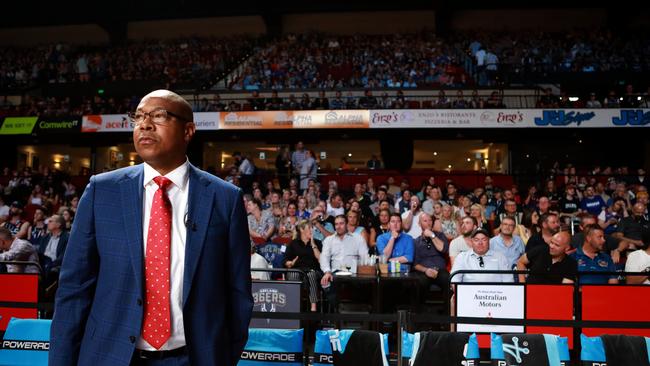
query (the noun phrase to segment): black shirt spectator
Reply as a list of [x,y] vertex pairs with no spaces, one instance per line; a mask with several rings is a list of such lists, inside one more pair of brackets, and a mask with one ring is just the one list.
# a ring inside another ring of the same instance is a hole
[[[304,243],[299,238],[293,240],[287,245],[287,249],[285,255],[285,260],[290,261],[297,257],[299,258],[295,263],[292,268],[310,270],[308,269],[320,270],[320,265],[318,260],[315,256],[310,242]],[[318,248],[319,251],[322,251],[322,242],[314,239],[314,242]]]
[[575,196],[570,196],[572,197],[563,196],[559,201],[559,209],[561,213],[571,214],[577,212],[579,208],[580,202],[580,200]]
[[266,103],[265,101],[267,111],[268,110],[282,110],[284,105],[283,99],[279,97],[277,91],[273,91],[271,97],[266,99]]
[[255,91],[253,91],[251,98],[248,99],[248,103],[249,103],[252,110],[255,111],[261,111],[265,110],[265,103],[264,99],[259,96],[259,92]]
[[365,109],[372,109],[376,107],[377,105],[377,101],[370,90],[366,90],[364,94],[364,96],[359,99],[359,107]]
[[437,249],[430,240],[425,239],[421,236],[415,239],[414,240],[414,264],[420,264],[426,267],[431,268],[446,269],[446,257],[449,251],[449,244],[447,239],[443,233],[437,232],[434,231],[435,236],[441,240],[444,244],[443,252],[438,251]]
[[527,281],[530,284],[561,284],[564,277],[575,282],[577,272],[577,261],[569,256],[564,256],[563,260],[553,264],[551,255],[547,246],[538,246],[525,253],[530,263],[529,267],[530,271]]

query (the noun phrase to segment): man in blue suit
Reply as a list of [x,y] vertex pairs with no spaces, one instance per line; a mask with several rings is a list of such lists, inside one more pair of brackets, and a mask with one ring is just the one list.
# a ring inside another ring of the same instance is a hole
[[157,90],[144,97],[131,117],[134,128],[133,137],[135,148],[145,163],[91,177],[79,204],[61,271],[52,326],[49,362],[50,366],[89,365],[235,365],[246,342],[252,307],[248,229],[241,190],[190,165],[186,156],[187,146],[195,132],[191,107],[181,96],[166,90]]

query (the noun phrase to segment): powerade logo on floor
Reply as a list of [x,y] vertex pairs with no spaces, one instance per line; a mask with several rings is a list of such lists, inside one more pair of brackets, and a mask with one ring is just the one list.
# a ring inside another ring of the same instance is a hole
[[627,125],[636,126],[641,126],[645,125],[650,124],[650,110],[645,110],[640,109],[636,110],[621,110],[619,116],[612,117],[612,123],[617,126],[623,126]]
[[545,126],[549,125],[554,126],[567,126],[574,123],[579,127],[583,122],[587,122],[595,117],[595,112],[586,112],[572,111],[568,112],[564,110],[544,110],[541,118],[537,117],[534,118],[535,125],[540,126]]
[[17,340],[2,340],[2,349],[9,350],[34,351],[49,351],[50,343],[45,341],[39,341]]

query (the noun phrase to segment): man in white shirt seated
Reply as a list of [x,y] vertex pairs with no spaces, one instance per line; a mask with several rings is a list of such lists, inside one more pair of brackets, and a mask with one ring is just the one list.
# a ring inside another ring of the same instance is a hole
[[449,251],[450,260],[453,267],[453,265],[455,260],[458,255],[463,252],[470,250],[472,241],[471,236],[473,232],[477,229],[478,224],[476,218],[470,216],[466,216],[461,220],[460,231],[460,235],[451,241]]
[[511,270],[508,261],[502,254],[489,249],[489,236],[488,232],[482,229],[478,229],[471,235],[472,243],[472,249],[461,253],[456,257],[451,271],[453,283],[462,283],[475,282],[488,283],[513,282],[514,278],[512,274],[498,274],[486,273],[458,274],[454,276],[454,272],[462,270]]
[[354,272],[360,259],[365,258],[368,253],[368,248],[363,238],[357,234],[350,234],[347,229],[347,218],[343,214],[335,217],[335,234],[327,237],[323,241],[323,245],[319,260],[321,269],[324,274],[321,280],[321,284],[328,298],[331,307],[336,308],[336,292],[332,285],[334,278],[334,272],[341,270],[350,270]]
[[[268,262],[263,256],[256,252],[256,247],[255,243],[251,241],[251,259],[250,263],[251,269],[267,269],[272,267]],[[251,279],[256,280],[270,280],[270,272],[262,271],[251,271]]]
[[643,244],[641,248],[629,254],[626,262],[625,269],[626,272],[647,272],[647,275],[643,276],[637,275],[630,275],[626,276],[626,284],[637,284],[650,285],[650,232],[645,230],[642,236],[642,240]]

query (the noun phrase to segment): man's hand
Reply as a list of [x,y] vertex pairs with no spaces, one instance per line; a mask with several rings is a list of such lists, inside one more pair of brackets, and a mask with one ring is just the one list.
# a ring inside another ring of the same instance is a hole
[[398,238],[399,234],[399,232],[397,231],[391,231],[391,239],[396,240]]
[[423,236],[427,238],[432,238],[434,236],[433,232],[429,229],[427,229],[423,232]]
[[613,261],[614,264],[618,264],[620,261],[620,251],[616,249],[615,249],[611,251],[611,257]]
[[326,272],[321,279],[321,284],[323,287],[328,286],[328,285],[333,279],[331,272]]

